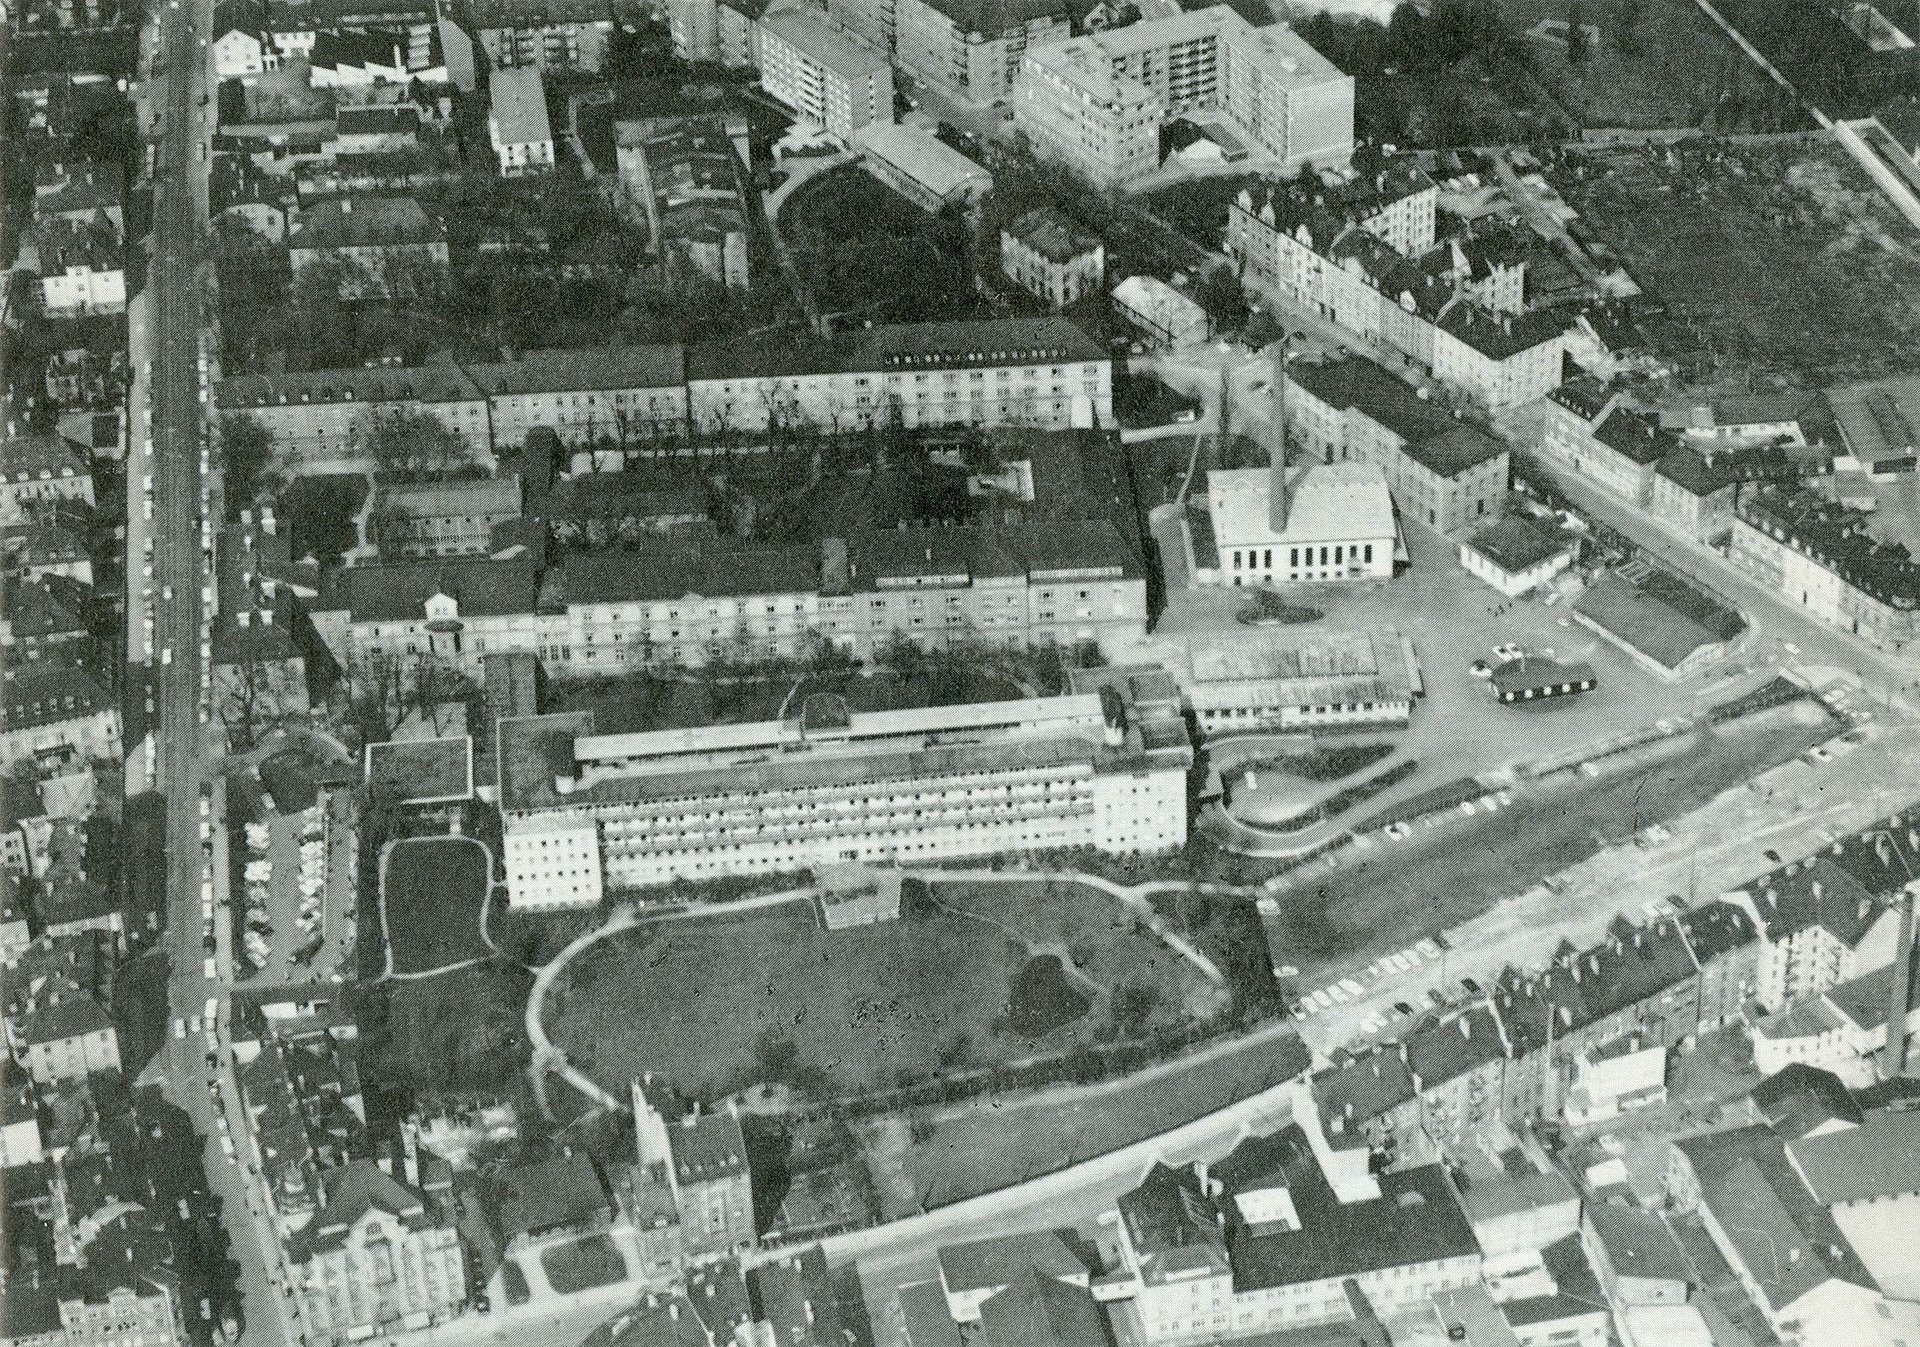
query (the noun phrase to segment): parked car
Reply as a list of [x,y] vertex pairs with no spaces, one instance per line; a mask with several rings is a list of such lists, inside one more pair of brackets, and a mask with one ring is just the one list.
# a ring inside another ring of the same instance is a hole
[[1481,988],[1477,981],[1469,977],[1462,977],[1461,982],[1462,987],[1470,996],[1476,996],[1480,994]]
[[1410,1004],[1404,1001],[1399,1001],[1394,1003],[1393,1008],[1395,1012],[1402,1016],[1412,1016],[1415,1012],[1415,1008]]
[[1510,642],[1506,642],[1493,647],[1493,653],[1498,660],[1505,662],[1520,659],[1524,654],[1523,648],[1517,644]]
[[1492,667],[1485,660],[1475,660],[1469,667],[1469,672],[1472,677],[1484,679],[1491,678],[1493,671]]

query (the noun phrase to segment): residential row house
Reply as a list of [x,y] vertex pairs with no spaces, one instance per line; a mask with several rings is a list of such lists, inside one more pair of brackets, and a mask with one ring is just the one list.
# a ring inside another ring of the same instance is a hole
[[1242,280],[1254,289],[1297,304],[1386,349],[1487,410],[1496,412],[1540,398],[1563,382],[1564,357],[1582,320],[1549,310],[1523,308],[1524,260],[1507,248],[1482,247],[1474,237],[1437,239],[1431,206],[1438,188],[1424,172],[1400,160],[1383,160],[1370,172],[1322,178],[1312,175],[1243,193],[1230,207],[1224,246],[1239,268]]
[[1577,1084],[1599,1064],[1632,1048],[1671,1049],[1739,1017],[1758,993],[1763,950],[1754,920],[1740,904],[1716,901],[1642,927],[1617,920],[1606,941],[1583,952],[1566,946],[1537,974],[1506,970],[1484,999],[1421,1017],[1401,1039],[1339,1060],[1309,1081],[1313,1104],[1330,1147],[1361,1152],[1387,1168],[1426,1163],[1439,1155],[1475,1144],[1497,1120],[1511,1125],[1560,1116]]
[[1498,520],[1505,506],[1510,465],[1505,443],[1475,426],[1446,414],[1385,368],[1357,355],[1329,362],[1296,362],[1288,367],[1283,396],[1290,451],[1329,463],[1352,460],[1376,464],[1382,469],[1400,515],[1454,537]]
[[1920,565],[1902,547],[1876,539],[1860,510],[1836,503],[1796,484],[1764,483],[1742,495],[1732,523],[1727,555],[1736,565],[1820,621],[1883,649],[1901,651],[1916,636],[1916,607],[1920,605]]
[[[398,412],[431,414],[465,441],[480,467],[490,467],[496,445],[518,446],[530,429],[546,426],[568,446],[603,441],[645,452],[657,442],[758,436],[774,426],[807,425],[834,432],[895,423],[914,429],[950,426],[1027,426],[1051,429],[1112,424],[1112,374],[1109,354],[1068,321],[1057,317],[880,326],[800,347],[755,339],[686,348],[672,345],[522,352],[506,361],[232,376],[214,390],[219,411],[253,416],[301,472],[349,471],[369,465],[363,445],[373,417]],[[18,495],[54,494],[61,483],[22,469]],[[90,480],[70,487],[91,498]]]
[[313,628],[344,668],[417,667],[429,661],[476,674],[486,654],[532,653],[554,672],[615,675],[658,665],[700,665],[719,658],[799,658],[827,647],[866,660],[900,636],[933,650],[966,640],[1021,647],[1112,642],[1144,631],[1147,598],[1141,564],[1110,522],[1064,522],[879,531],[803,545],[728,547],[709,539],[662,537],[629,552],[580,555],[543,574],[536,559],[462,557],[353,566],[329,575],[310,605]]
[[45,754],[77,757],[87,761],[118,760],[121,750],[120,709],[112,696],[92,675],[74,665],[51,661],[37,661],[15,671],[0,684],[0,765]]
[[60,935],[41,935],[8,961],[4,994],[5,1034],[11,1055],[27,1077],[42,1085],[83,1082],[96,1073],[120,1071],[121,1063],[118,1037],[108,1011],[112,1004],[116,955],[114,935],[105,931],[86,929]]
[[8,435],[0,444],[0,524],[20,524],[66,502],[92,506],[95,500],[92,467],[89,458],[63,437],[42,431]]

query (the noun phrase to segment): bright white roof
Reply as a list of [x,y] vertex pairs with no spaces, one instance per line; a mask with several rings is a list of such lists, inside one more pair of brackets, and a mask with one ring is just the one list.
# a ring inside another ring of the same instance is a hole
[[1321,464],[1289,468],[1289,509],[1286,531],[1275,535],[1269,523],[1270,474],[1268,469],[1213,470],[1208,475],[1209,503],[1216,542],[1221,552],[1236,547],[1393,539],[1394,531],[1392,504],[1384,473],[1377,465],[1361,463]]

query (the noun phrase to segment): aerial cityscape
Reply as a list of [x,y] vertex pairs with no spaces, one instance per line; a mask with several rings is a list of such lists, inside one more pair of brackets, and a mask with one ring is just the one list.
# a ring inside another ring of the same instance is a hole
[[1920,0],[0,0],[0,1021],[0,1347],[1920,1347]]

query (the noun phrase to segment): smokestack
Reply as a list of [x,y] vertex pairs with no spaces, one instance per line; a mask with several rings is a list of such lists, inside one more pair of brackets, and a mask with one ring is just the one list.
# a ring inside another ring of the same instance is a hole
[[1900,901],[1900,925],[1893,958],[1888,1022],[1881,1066],[1882,1078],[1895,1079],[1903,1074],[1907,1035],[1906,1030],[1911,992],[1912,953],[1915,930],[1915,883],[1909,883],[1903,890]]
[[1287,454],[1284,402],[1286,379],[1286,360],[1290,337],[1284,333],[1274,345],[1274,364],[1271,382],[1272,416],[1272,444],[1270,450],[1269,520],[1270,532],[1277,536],[1285,533],[1290,509],[1286,476]]

